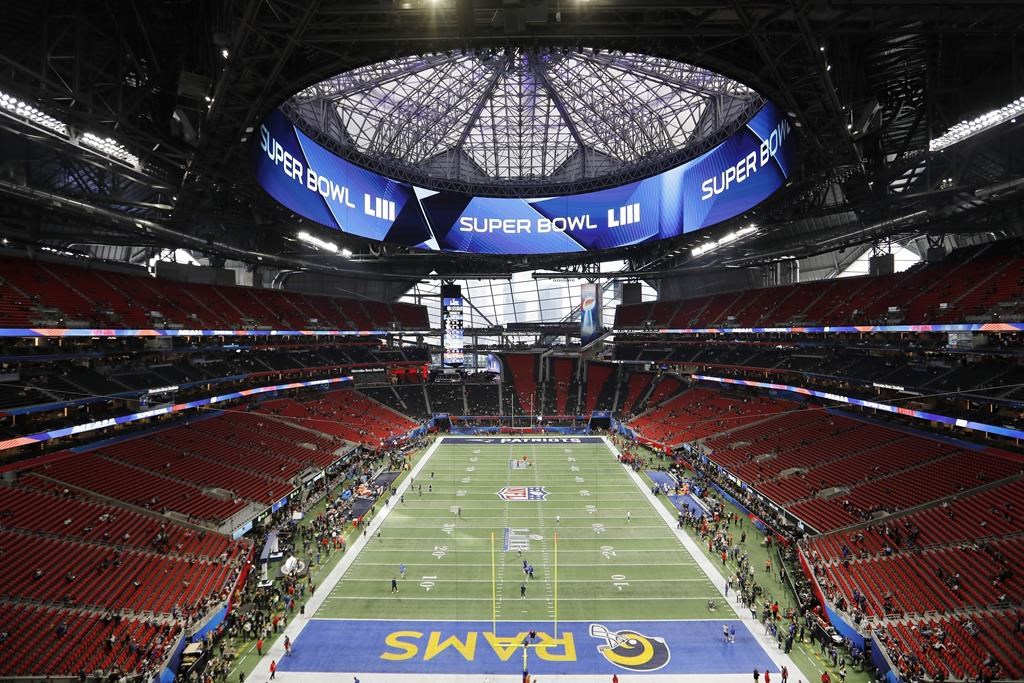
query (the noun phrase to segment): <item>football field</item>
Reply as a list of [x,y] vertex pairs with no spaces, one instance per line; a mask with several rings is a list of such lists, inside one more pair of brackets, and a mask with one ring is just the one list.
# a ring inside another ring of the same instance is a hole
[[[280,662],[278,677],[318,680],[344,673],[358,675],[363,681],[388,680],[521,680],[525,654],[530,674],[542,680],[565,676],[567,680],[608,680],[612,674],[654,676],[723,676],[722,680],[748,680],[752,668],[772,665],[772,658],[736,614],[660,511],[602,438],[592,437],[513,438],[445,437],[417,465],[386,509],[386,517],[353,547],[336,570],[336,586],[324,585],[311,618],[291,624],[295,651]],[[724,642],[722,624],[735,627],[735,642]],[[716,601],[716,612],[708,612],[708,600]]]

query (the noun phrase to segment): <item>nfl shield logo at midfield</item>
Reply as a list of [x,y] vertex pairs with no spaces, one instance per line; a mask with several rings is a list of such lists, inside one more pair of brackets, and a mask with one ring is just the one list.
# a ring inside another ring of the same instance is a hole
[[505,486],[496,493],[501,500],[517,502],[522,501],[542,501],[546,499],[547,492],[544,486]]

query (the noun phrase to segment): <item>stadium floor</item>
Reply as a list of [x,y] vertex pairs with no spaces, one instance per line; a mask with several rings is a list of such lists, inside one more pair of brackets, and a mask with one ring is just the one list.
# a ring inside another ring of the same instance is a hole
[[[361,681],[522,681],[522,650],[518,645],[532,628],[539,633],[529,653],[529,672],[540,680],[589,681],[642,677],[651,680],[749,681],[753,668],[788,666],[793,678],[806,680],[791,661],[760,635],[762,628],[735,613],[721,594],[722,577],[686,534],[675,529],[672,515],[654,499],[640,477],[618,463],[606,440],[576,436],[572,443],[447,437],[436,442],[400,486],[399,493],[353,545],[307,605],[307,617],[294,620],[286,631],[295,645],[287,658],[277,643],[253,671],[258,680],[266,680],[270,659],[279,661],[277,679],[315,683],[359,677]],[[722,623],[736,627],[736,643],[723,642]],[[523,575],[523,560],[535,567],[532,581]],[[513,469],[510,461],[526,457],[529,466]],[[714,615],[706,609],[711,598],[718,604]],[[399,593],[391,593],[391,578],[398,580]]]

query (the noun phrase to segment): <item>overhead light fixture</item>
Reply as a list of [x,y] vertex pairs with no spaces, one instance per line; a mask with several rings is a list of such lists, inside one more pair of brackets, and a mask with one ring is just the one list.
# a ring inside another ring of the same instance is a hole
[[717,240],[713,240],[700,245],[691,250],[691,257],[696,258],[716,250],[723,246],[737,241],[758,231],[758,226],[753,224],[729,233],[728,233]]
[[80,141],[82,145],[86,146],[109,156],[127,163],[135,167],[139,167],[140,163],[139,157],[129,152],[125,146],[112,138],[103,138],[92,133],[86,133],[81,136]]
[[230,54],[228,49],[224,48],[223,50],[222,48],[221,54],[224,59],[228,59]]
[[939,151],[1008,121],[1013,122],[1016,116],[1024,113],[1024,95],[1002,107],[983,114],[969,121],[963,121],[953,126],[942,135],[929,142],[929,150],[933,152]]
[[0,91],[0,108],[9,112],[17,118],[34,125],[48,130],[64,137],[69,137],[68,126],[61,121],[43,112],[34,106],[10,94]]
[[332,253],[336,253],[340,250],[336,244],[321,239],[305,231],[302,231],[297,234],[297,238],[301,241],[318,248],[323,249]]

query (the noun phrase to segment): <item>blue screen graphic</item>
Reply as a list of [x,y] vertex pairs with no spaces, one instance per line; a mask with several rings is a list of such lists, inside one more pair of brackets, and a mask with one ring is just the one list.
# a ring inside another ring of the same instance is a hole
[[450,191],[435,191],[392,180],[347,162],[304,135],[278,110],[271,112],[261,125],[259,140],[252,145],[251,160],[256,180],[277,201],[303,217],[348,234],[427,250],[489,254],[539,254],[606,250],[672,238],[720,223],[754,207],[784,185],[795,163],[795,134],[789,121],[773,103],[767,103],[745,126],[712,150],[663,173],[619,187],[575,195],[528,199],[481,197]]

